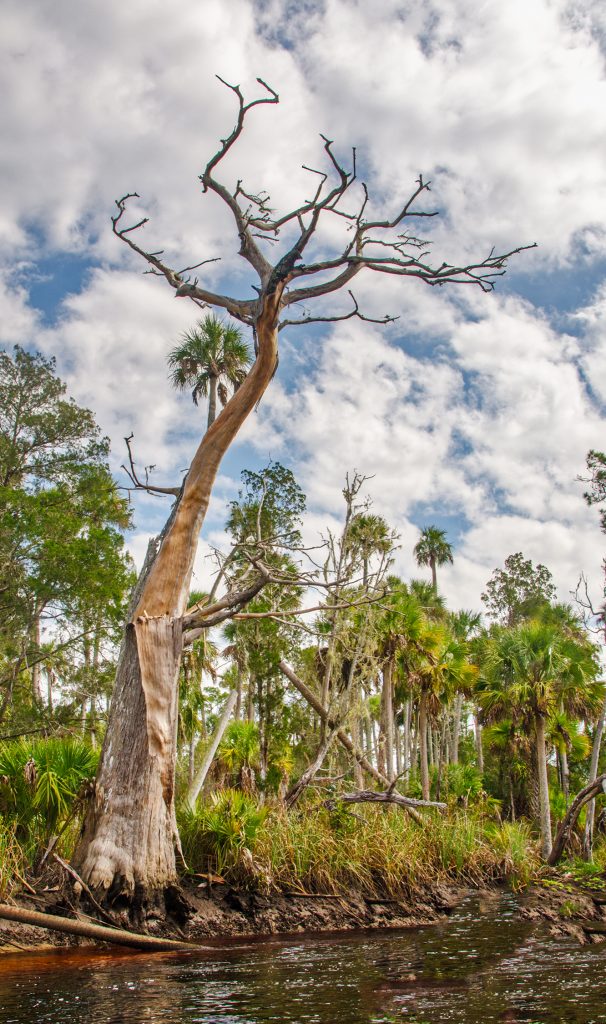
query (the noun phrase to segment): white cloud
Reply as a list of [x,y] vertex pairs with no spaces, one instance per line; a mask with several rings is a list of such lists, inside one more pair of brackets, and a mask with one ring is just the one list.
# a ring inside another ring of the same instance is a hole
[[[438,259],[539,240],[540,248],[519,258],[515,270],[543,276],[556,264],[594,274],[606,249],[606,216],[597,199],[605,189],[606,88],[603,17],[588,0],[514,0],[471,5],[462,0],[297,3],[275,0],[180,5],[178,14],[161,0],[92,0],[85,4],[6,1],[1,17],[5,59],[0,63],[2,155],[0,202],[0,259],[5,272],[0,293],[2,340],[30,342],[55,355],[77,401],[92,407],[113,442],[116,466],[123,460],[123,436],[134,430],[138,462],[157,465],[156,479],[179,481],[205,414],[171,392],[166,379],[165,353],[199,313],[154,277],[141,277],[141,266],[108,230],[114,197],[136,189],[142,197],[132,211],[151,216],[142,238],[179,266],[222,254],[226,262],[209,266],[209,284],[250,296],[250,280],[236,250],[234,227],[214,196],[202,196],[197,174],[234,122],[234,97],[212,77],[217,72],[255,96],[257,74],[279,89],[281,103],[252,111],[246,134],[222,168],[230,186],[241,174],[252,192],[267,187],[279,209],[308,195],[313,178],[299,166],[322,164],[320,130],[331,136],[342,159],[357,144],[359,174],[370,181],[374,212],[394,211],[421,170],[435,179],[429,205],[443,209],[443,218],[421,222],[420,232],[435,236]],[[441,291],[376,275],[356,280],[355,295],[368,315],[401,314],[401,320],[386,330],[350,321],[322,335],[304,330],[285,333],[282,366],[259,410],[246,424],[239,443],[292,464],[311,500],[305,535],[311,538],[328,516],[338,523],[344,473],[354,468],[375,477],[368,485],[380,510],[403,534],[400,570],[412,573],[416,521],[445,517],[460,529],[456,563],[442,571],[443,587],[454,603],[475,606],[491,569],[515,549],[552,567],[564,596],[582,567],[599,577],[602,538],[576,480],[588,448],[602,446],[603,416],[591,393],[606,402],[606,284],[575,316],[576,338],[555,326],[528,300]],[[79,293],[67,296],[56,324],[43,327],[14,268],[62,249],[88,257],[96,266]],[[140,555],[149,529],[157,528],[164,506],[150,499],[141,503],[132,548]],[[208,539],[220,540],[221,521],[235,482],[221,478],[211,510]],[[323,249],[345,236],[346,222],[334,219],[318,241]],[[334,296],[331,311],[348,309],[348,298]],[[208,568],[201,553],[195,571],[203,581]]]

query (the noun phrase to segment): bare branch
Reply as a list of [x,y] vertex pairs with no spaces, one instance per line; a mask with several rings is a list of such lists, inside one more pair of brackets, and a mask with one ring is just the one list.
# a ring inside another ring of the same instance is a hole
[[132,432],[129,436],[124,438],[127,447],[129,463],[129,468],[122,464],[122,468],[126,473],[133,484],[133,490],[143,490],[151,494],[156,494],[171,495],[177,497],[181,494],[181,487],[165,487],[149,484],[148,471],[155,467],[145,467],[145,483],[138,478],[131,445],[134,435]]
[[358,303],[351,290],[348,289],[348,293],[353,301],[354,307],[349,313],[341,315],[331,316],[322,316],[314,317],[310,316],[296,320],[285,320],[280,322],[278,329],[279,331],[288,326],[296,326],[314,323],[326,323],[344,321],[353,318],[357,318],[364,322],[383,324],[394,322],[400,317],[387,315],[381,318],[368,317],[360,312]]

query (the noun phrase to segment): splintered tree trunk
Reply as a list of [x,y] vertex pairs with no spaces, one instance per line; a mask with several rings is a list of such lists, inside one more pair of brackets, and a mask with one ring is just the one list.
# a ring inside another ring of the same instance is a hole
[[182,619],[188,597],[192,568],[199,536],[220,462],[235,435],[266,389],[275,369],[277,354],[277,319],[284,280],[265,295],[257,324],[258,355],[252,370],[200,443],[151,567],[141,580],[135,606],[128,622],[117,672],[115,690],[95,788],[73,863],[86,883],[100,894],[122,895],[137,909],[170,892],[177,878],[175,851],[178,846],[174,802],[178,683],[182,638]]

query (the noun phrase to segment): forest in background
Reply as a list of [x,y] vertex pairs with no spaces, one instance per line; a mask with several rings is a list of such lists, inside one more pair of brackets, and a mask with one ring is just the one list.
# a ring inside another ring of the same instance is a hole
[[[355,884],[371,892],[399,891],[421,877],[448,873],[471,878],[510,876],[523,883],[551,852],[553,839],[576,794],[604,770],[601,740],[605,708],[600,663],[601,613],[582,605],[558,605],[550,571],[515,552],[493,573],[482,596],[485,611],[448,609],[439,591],[440,566],[457,557],[442,530],[425,527],[415,550],[421,578],[403,581],[392,573],[398,536],[372,508],[365,479],[344,469],[342,526],[305,548],[300,534],[306,499],[289,469],[272,462],[260,472],[246,471],[225,525],[233,546],[216,554],[217,572],[211,594],[191,593],[188,610],[220,606],[219,587],[244,597],[217,609],[184,647],[179,677],[176,797],[184,859],[190,871],[212,872],[262,887],[300,885],[339,892]],[[129,501],[108,470],[109,449],[91,414],[68,398],[52,361],[18,348],[0,355],[0,882],[3,893],[38,865],[50,847],[68,859],[78,838],[107,724],[121,636],[136,575],[123,538],[132,521]],[[173,384],[209,401],[209,427],[218,408],[245,377],[250,361],[240,338],[209,317],[170,354]],[[570,855],[594,859],[597,871],[606,863],[601,798],[587,802],[567,842]],[[588,458],[590,504],[604,500],[605,456],[593,451]],[[131,457],[129,487],[142,487]],[[588,614],[597,633],[585,628]]]

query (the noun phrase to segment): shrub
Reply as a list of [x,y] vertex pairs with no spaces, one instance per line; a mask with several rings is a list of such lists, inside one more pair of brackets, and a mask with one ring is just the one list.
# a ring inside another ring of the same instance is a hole
[[34,857],[40,846],[47,843],[51,836],[64,827],[75,809],[76,799],[84,784],[94,778],[99,754],[82,741],[69,737],[34,741],[23,739],[0,746],[0,812],[14,828],[16,838],[23,847],[29,859]]
[[179,815],[180,832],[185,859],[191,869],[199,871],[207,869],[211,863],[220,874],[236,866],[243,849],[252,850],[257,835],[268,814],[268,808],[259,806],[254,798],[238,790],[224,789],[212,795],[209,804],[203,804],[194,811],[183,809]]

